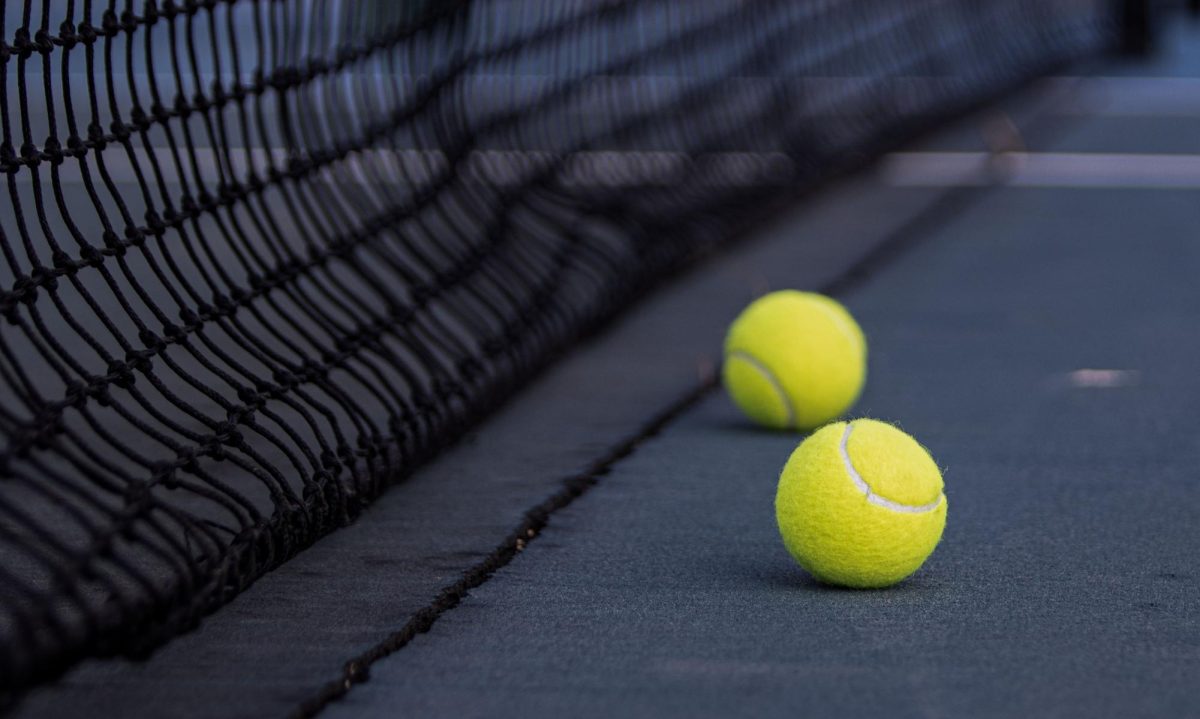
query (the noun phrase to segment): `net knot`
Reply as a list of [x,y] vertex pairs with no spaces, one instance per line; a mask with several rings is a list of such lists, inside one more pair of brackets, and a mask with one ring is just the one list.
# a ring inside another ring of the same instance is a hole
[[126,352],[126,364],[131,370],[145,374],[151,372],[153,365],[152,359],[153,353],[147,350],[130,350]]
[[139,106],[135,106],[130,112],[130,120],[133,129],[143,132],[149,130],[152,125],[150,118],[146,111]]
[[67,139],[66,147],[69,154],[74,157],[81,158],[85,156],[87,152],[87,147],[82,138],[75,134],[71,134]]
[[77,380],[73,380],[67,383],[63,401],[64,405],[78,409],[82,408],[86,405],[89,398],[89,389],[85,384]]
[[31,168],[35,167],[40,164],[42,158],[42,154],[35,143],[26,141],[21,147],[21,156],[24,164]]
[[199,112],[203,113],[208,111],[212,106],[212,101],[202,92],[199,91],[194,94],[191,106],[186,108],[186,111],[180,113],[185,117],[192,112]]
[[206,212],[212,212],[217,208],[218,204],[216,198],[206,189],[202,189],[197,199],[199,208]]
[[106,407],[110,405],[110,397],[107,378],[93,375],[88,375],[87,380],[86,389],[88,396],[102,406]]
[[223,107],[227,102],[229,98],[222,84],[219,80],[214,80],[210,87],[211,101],[212,105],[218,108]]
[[54,40],[48,31],[40,28],[34,36],[34,45],[37,52],[44,55],[48,55],[53,52],[55,45]]
[[243,436],[234,422],[226,421],[217,425],[214,439],[221,444],[226,446],[237,447],[243,445],[245,441]]
[[301,73],[297,68],[290,66],[282,66],[275,69],[267,80],[267,85],[273,89],[279,91],[287,90],[291,86],[299,84],[302,78]]
[[109,229],[104,231],[102,238],[109,255],[120,257],[126,253],[128,246],[115,231]]
[[132,33],[136,31],[139,23],[137,15],[131,10],[125,10],[120,15],[120,21],[119,28],[128,33]]
[[267,84],[261,68],[255,68],[252,74],[251,89],[254,95],[259,95],[263,94],[266,88]]
[[140,329],[138,334],[139,339],[148,350],[152,351],[156,354],[160,353],[166,349],[167,343],[157,334],[148,328]]
[[131,225],[125,228],[124,233],[127,246],[136,247],[142,246],[145,242],[148,233],[135,226]]
[[186,119],[190,116],[193,109],[183,94],[181,93],[175,96],[173,104],[174,111],[176,115],[183,119]]
[[154,25],[160,17],[159,9],[155,0],[145,0],[143,7],[143,21],[148,26]]
[[17,278],[14,282],[10,293],[14,302],[30,305],[37,299],[38,284],[30,277],[26,276],[22,276]]
[[322,379],[326,373],[325,368],[320,364],[311,360],[306,360],[301,366],[300,378],[306,383],[311,383],[316,382]]
[[66,50],[71,50],[78,44],[79,38],[74,24],[68,19],[63,21],[59,27],[59,32],[58,43]]
[[80,249],[80,255],[83,265],[89,267],[99,267],[103,262],[103,253],[98,249],[92,245],[88,244],[83,244]]
[[19,59],[26,60],[33,54],[35,46],[31,40],[28,28],[23,27],[17,29],[14,35],[14,41],[12,45],[13,50],[17,55]]
[[[112,139],[121,142],[126,142],[132,136],[132,130],[130,126],[121,120],[117,119],[111,123],[110,128],[112,135]],[[135,108],[133,114],[135,115],[141,111]]]
[[231,181],[218,185],[218,193],[220,198],[223,203],[228,205],[235,201],[243,198],[245,194],[243,186],[238,180],[234,179]]
[[40,265],[33,268],[31,275],[31,281],[38,286],[52,292],[58,289],[58,276],[55,270]]
[[78,271],[80,265],[64,251],[60,249],[56,249],[52,254],[52,261],[58,275],[61,276],[72,274]]
[[339,51],[335,58],[335,62],[332,68],[328,62],[322,57],[315,57],[309,58],[305,65],[304,76],[307,78],[313,78],[321,75],[333,69],[341,69],[346,63],[346,59],[342,51]]
[[200,453],[217,461],[223,461],[229,456],[219,437],[213,436],[206,440],[200,449]]
[[150,114],[159,124],[165,124],[170,118],[170,113],[160,102],[156,101],[150,105]]
[[231,314],[236,307],[235,303],[226,295],[218,291],[214,291],[212,299],[213,306],[220,312],[226,315]]
[[195,447],[188,446],[181,449],[177,452],[176,464],[178,468],[190,473],[196,473],[199,469],[199,459],[200,451]]
[[87,125],[88,141],[98,150],[104,150],[107,144],[107,140],[102,126],[97,122],[92,122]]
[[145,218],[150,234],[159,237],[163,235],[168,228],[168,226],[159,213],[152,209],[145,212]]
[[104,11],[101,17],[101,27],[105,36],[115,36],[120,30],[120,23],[114,9],[111,8]]
[[93,44],[99,36],[97,29],[89,22],[86,21],[79,24],[77,31],[80,41],[86,44]]
[[173,323],[169,322],[164,322],[162,330],[163,336],[171,343],[180,343],[186,336],[184,329]]
[[122,388],[127,389],[133,386],[136,380],[136,377],[130,367],[126,363],[116,360],[112,360],[108,365],[108,372],[105,379],[110,383]]
[[42,151],[43,158],[48,160],[52,166],[60,166],[65,159],[65,155],[59,141],[56,137],[50,136],[44,143]]
[[242,406],[234,406],[227,411],[227,421],[231,426],[244,425],[251,427],[255,427],[254,417],[256,410],[254,407]]

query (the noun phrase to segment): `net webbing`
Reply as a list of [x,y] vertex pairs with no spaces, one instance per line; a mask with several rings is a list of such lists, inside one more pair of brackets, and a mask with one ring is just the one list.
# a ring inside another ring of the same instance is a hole
[[1024,79],[1112,41],[1108,0],[817,0],[608,0],[411,2],[314,0],[54,1],[5,2],[0,37],[0,162],[7,188],[0,226],[0,688],[18,688],[52,676],[83,656],[142,652],[181,631],[320,536],[347,522],[378,493],[455,438],[554,355],[673,268],[714,246],[796,189]]

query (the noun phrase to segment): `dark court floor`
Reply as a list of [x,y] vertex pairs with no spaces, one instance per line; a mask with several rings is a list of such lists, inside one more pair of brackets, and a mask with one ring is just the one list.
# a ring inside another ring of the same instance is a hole
[[[1156,175],[1154,159],[1116,162],[1104,183],[1081,183],[1072,171],[992,176],[989,185],[871,171],[839,183],[755,240],[679,279],[559,365],[461,445],[386,496],[355,525],[317,544],[145,663],[91,661],[25,699],[17,716],[55,716],[85,704],[101,715],[256,716],[288,714],[342,676],[343,663],[378,648],[486,556],[566,480],[609,458],[595,485],[561,510],[522,552],[453,607],[441,606],[429,631],[371,664],[369,677],[324,709],[328,716],[894,716],[1176,717],[1200,714],[1200,555],[1197,415],[1200,393],[1200,176]],[[751,428],[719,391],[709,391],[618,458],[616,449],[711,375],[725,324],[756,293],[789,286],[836,289],[868,334],[871,349],[868,388],[853,414],[895,421],[926,445],[944,469],[950,514],[943,544],[919,574],[890,591],[854,592],[821,588],[792,563],[776,535],[771,507],[777,473],[800,438]],[[1099,66],[1088,80],[1049,83],[912,149],[935,161],[985,149],[981,129],[1011,124],[1029,152],[1059,157],[1196,153],[1200,111],[1187,93],[1158,92],[1153,103],[1129,98],[1149,87],[1199,76],[1200,28],[1175,27],[1165,54],[1151,62]]]

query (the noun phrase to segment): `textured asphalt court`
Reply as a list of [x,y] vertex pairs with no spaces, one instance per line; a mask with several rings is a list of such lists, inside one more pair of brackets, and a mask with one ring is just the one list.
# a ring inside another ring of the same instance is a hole
[[[771,508],[775,478],[798,438],[751,429],[723,396],[715,392],[615,466],[588,494],[555,515],[534,544],[409,645],[373,666],[370,678],[329,709],[330,716],[894,716],[1178,717],[1200,713],[1200,576],[1197,572],[1200,444],[1196,431],[1200,326],[1200,207],[1195,190],[1117,187],[1080,189],[1033,187],[993,189],[911,251],[842,296],[871,339],[871,375],[855,414],[896,421],[929,447],[945,470],[950,512],[944,543],[921,573],[890,591],[854,592],[821,588],[794,566],[776,537]],[[1038,150],[1099,152],[1117,146],[1139,151],[1132,124],[1162,152],[1189,141],[1196,119],[1096,114]]]
[[[771,512],[775,476],[797,439],[748,428],[724,397],[716,394],[644,446],[554,520],[536,544],[410,645],[373,668],[371,678],[333,708],[332,716],[729,716],[794,716],[799,711],[839,716],[1185,716],[1197,709],[1196,671],[1200,668],[1195,525],[1200,499],[1194,476],[1200,453],[1195,430],[1200,289],[1190,276],[1200,264],[1200,249],[1184,229],[1200,224],[1200,207],[1189,193],[1006,190],[996,194],[846,299],[872,340],[871,379],[856,414],[896,421],[926,444],[946,471],[950,521],[941,547],[920,574],[891,591],[853,592],[820,588],[791,563],[776,535]],[[1124,370],[1114,386],[1095,386],[1095,368]],[[1172,217],[1180,226],[1160,221],[1157,232],[1144,232],[1146,217]]]

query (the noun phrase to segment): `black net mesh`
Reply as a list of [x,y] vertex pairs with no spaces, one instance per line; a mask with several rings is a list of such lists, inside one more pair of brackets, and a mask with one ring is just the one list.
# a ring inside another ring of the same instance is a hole
[[0,681],[11,690],[47,678],[85,655],[141,652],[189,626],[318,537],[347,522],[380,491],[450,441],[552,356],[669,270],[716,244],[802,186],[1057,63],[1108,44],[1113,31],[1107,0],[762,0],[350,1],[325,0],[30,1],[5,3],[0,31],[0,165],[6,182],[0,226]]

